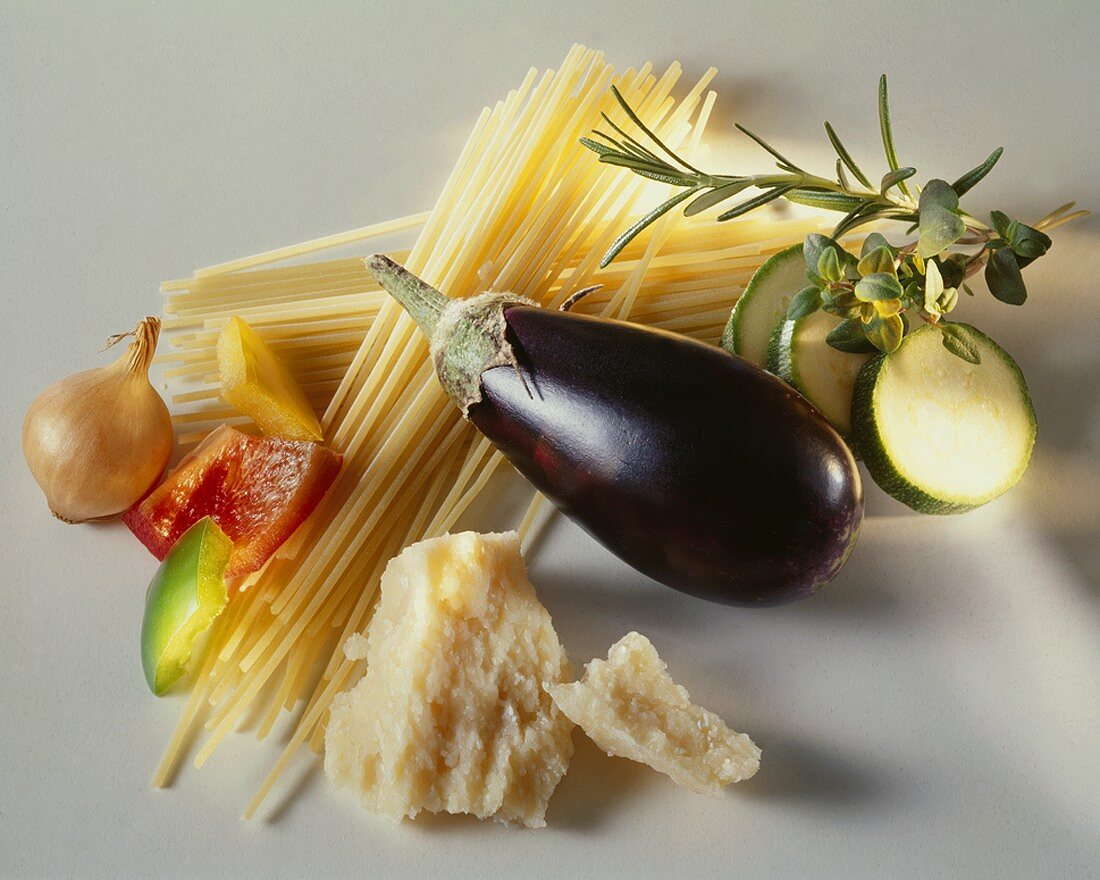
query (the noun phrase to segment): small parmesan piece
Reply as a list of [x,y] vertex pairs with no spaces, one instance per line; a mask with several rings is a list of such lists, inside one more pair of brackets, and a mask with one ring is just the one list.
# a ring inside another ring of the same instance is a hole
[[359,792],[364,806],[396,821],[423,811],[472,814],[535,827],[544,826],[545,807],[572,757],[572,723],[553,705],[546,688],[570,676],[569,664],[547,613],[528,580],[516,533],[483,535],[469,532],[422,541],[409,547],[389,563],[381,581],[381,598],[366,637],[351,635],[344,649],[350,658],[367,658],[367,672],[354,688],[336,697],[326,731],[325,772],[336,785]]
[[610,648],[607,660],[595,659],[588,664],[582,681],[550,686],[553,703],[607,753],[639,761],[671,777],[677,784],[704,795],[719,796],[725,785],[752,777],[758,771],[761,752],[748,736],[734,732],[715,714],[691,703],[688,691],[673,682],[650,640],[632,631]]

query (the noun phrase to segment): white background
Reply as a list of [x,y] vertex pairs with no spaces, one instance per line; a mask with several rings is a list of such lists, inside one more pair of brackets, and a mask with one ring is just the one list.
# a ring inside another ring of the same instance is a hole
[[540,832],[524,832],[464,819],[429,819],[391,828],[298,763],[263,818],[246,825],[237,816],[278,749],[240,733],[169,792],[147,787],[181,704],[149,697],[136,651],[143,594],[154,562],[121,526],[69,528],[51,520],[18,451],[21,413],[49,380],[104,361],[101,340],[159,306],[158,282],[210,263],[430,207],[479,108],[519,82],[529,66],[554,67],[575,39],[603,49],[618,66],[681,59],[692,77],[717,64],[720,100],[711,135],[714,154],[762,169],[761,157],[727,135],[733,117],[830,168],[820,120],[828,116],[867,165],[877,157],[873,94],[878,73],[890,73],[901,160],[950,179],[1003,144],[1005,159],[969,204],[1033,218],[1071,197],[1100,209],[1099,15],[1095,3],[583,3],[527,4],[0,3],[0,293],[4,304],[0,372],[0,584],[0,876],[920,877],[1095,877],[1100,859],[1100,540],[1100,361],[1097,220],[1057,234],[1053,252],[1026,273],[1033,296],[1020,310],[982,299],[962,307],[1017,357],[1029,379],[1040,424],[1039,449],[1019,489],[966,518],[917,518],[871,489],[865,531],[848,567],[826,593],[795,607],[753,612],[706,605],[643,581],[567,523],[555,525],[532,563],[532,575],[573,658],[582,663],[633,627],[647,633],[693,696],[754,736],[765,752],[761,773],[717,802],[691,795],[642,767],[604,756],[577,734],[578,753]]

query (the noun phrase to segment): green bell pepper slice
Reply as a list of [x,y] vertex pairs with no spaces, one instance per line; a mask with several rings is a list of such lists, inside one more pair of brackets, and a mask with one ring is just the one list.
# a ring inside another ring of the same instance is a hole
[[224,575],[234,544],[211,517],[205,517],[189,528],[171,548],[149,585],[141,634],[141,657],[146,680],[154,695],[161,696],[188,671],[195,640],[209,628],[228,603],[228,591]]

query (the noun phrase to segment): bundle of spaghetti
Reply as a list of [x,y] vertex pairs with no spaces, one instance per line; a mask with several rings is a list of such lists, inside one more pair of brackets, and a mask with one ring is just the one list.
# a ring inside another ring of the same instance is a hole
[[[424,338],[396,303],[384,299],[353,259],[271,270],[254,267],[324,249],[328,244],[307,243],[198,272],[194,279],[171,284],[168,314],[180,357],[177,378],[201,385],[180,402],[198,404],[189,426],[220,416],[213,393],[212,337],[226,316],[246,312],[311,387],[329,443],[345,454],[343,471],[315,512],[262,571],[248,580],[215,630],[183,715],[154,782],[167,783],[197,724],[209,732],[194,761],[200,767],[245,716],[261,718],[257,735],[266,736],[282,711],[300,708],[282,753],[245,812],[250,816],[304,743],[320,748],[330,700],[362,671],[362,661],[345,660],[340,648],[347,635],[366,627],[382,568],[405,544],[448,530],[486,484],[502,459],[462,418],[435,381]],[[676,63],[658,78],[648,65],[616,75],[600,54],[576,45],[556,72],[529,72],[521,86],[480,116],[434,210],[425,218],[402,221],[421,230],[411,251],[397,255],[411,270],[445,292],[469,296],[489,289],[510,290],[552,307],[592,282],[606,285],[582,303],[586,310],[716,338],[740,287],[764,256],[821,226],[818,220],[728,225],[715,229],[668,214],[606,270],[598,269],[598,258],[637,212],[646,185],[629,173],[593,161],[577,140],[618,108],[608,89],[613,82],[665,142],[692,154],[715,99],[704,91],[715,71],[710,71],[677,103],[670,94],[681,73]],[[341,328],[325,321],[358,321],[359,345],[332,355]],[[330,239],[332,247],[370,238],[360,230]]]
[[[317,411],[323,413],[386,297],[358,257],[270,270],[207,275],[166,283],[165,337],[176,350],[157,359],[167,365],[164,374],[179,390],[172,396],[180,444],[188,447],[221,422],[243,422],[243,417],[220,403],[215,343],[222,324],[233,314],[246,319],[292,368]],[[651,261],[630,319],[713,342],[717,339],[732,304],[763,258],[821,226],[817,217],[796,220],[743,219],[718,228],[708,223],[680,223],[673,226],[659,255]],[[636,240],[599,277],[605,289],[578,304],[576,311],[599,312],[636,269],[645,247]],[[548,286],[551,301],[555,301],[565,279],[560,277]],[[566,274],[578,268],[578,254],[564,266]],[[390,252],[400,262],[408,258],[408,251]],[[421,216],[392,222],[409,224]]]

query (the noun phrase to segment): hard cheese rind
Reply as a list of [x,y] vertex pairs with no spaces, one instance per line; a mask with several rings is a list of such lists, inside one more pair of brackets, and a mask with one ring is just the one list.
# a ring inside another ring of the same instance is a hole
[[568,662],[547,613],[529,584],[515,533],[483,535],[468,532],[427,540],[409,547],[389,563],[381,581],[381,599],[366,638],[352,636],[345,649],[352,658],[367,656],[367,672],[357,685],[335,699],[326,733],[325,773],[339,786],[359,792],[366,807],[391,818],[414,817],[421,811],[467,813],[540,828],[549,799],[572,758],[571,723],[553,704],[545,688],[569,676]]
[[731,731],[717,715],[691,703],[688,691],[673,682],[653,645],[644,636],[632,631],[610,648],[607,661],[596,659],[588,664],[582,681],[550,687],[553,702],[606,752],[646,764],[672,778],[677,783],[697,793],[718,796],[725,785],[746,779],[757,773],[761,753],[748,736]]

